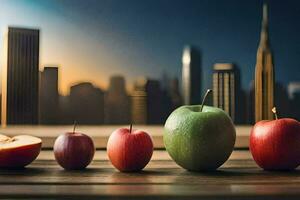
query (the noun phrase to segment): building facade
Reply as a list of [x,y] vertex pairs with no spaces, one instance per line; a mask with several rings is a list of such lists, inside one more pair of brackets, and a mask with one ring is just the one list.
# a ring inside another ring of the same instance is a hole
[[255,71],[255,121],[266,120],[270,120],[274,118],[272,111],[274,104],[274,92],[275,78],[272,52],[270,48],[268,32],[268,13],[267,6],[265,3],[263,6],[263,11],[262,26],[259,46],[257,52],[257,57]]
[[147,95],[145,87],[147,80],[146,78],[139,78],[134,84],[134,89],[131,95],[131,122],[134,124],[147,124],[147,115],[148,111],[147,106]]
[[126,85],[125,80],[123,76],[114,76],[110,78],[110,80],[109,87],[105,97],[105,123],[108,124],[128,124],[130,121],[130,100],[128,95],[127,94],[126,89]]
[[103,124],[104,122],[104,92],[99,88],[95,87],[92,83],[87,82],[83,82],[78,84],[71,86],[70,91],[69,101],[70,105],[69,109],[69,116],[72,121],[77,121],[77,123],[82,124],[90,125]]
[[179,80],[176,78],[175,78],[170,81],[170,90],[169,94],[170,92],[171,104],[171,111],[175,110],[177,108],[182,105],[182,97],[180,93],[179,86]]
[[188,46],[183,49],[182,65],[183,63],[182,70],[182,86],[183,104],[187,105],[196,104],[200,104],[201,102],[201,60],[200,51],[193,47],[189,46]]
[[139,78],[134,85],[134,90],[131,96],[131,120],[133,124],[159,124],[163,123],[164,118],[163,101],[163,94],[160,85],[159,81],[155,80],[151,80],[146,78]]
[[3,70],[3,79],[4,79],[2,87],[2,125],[11,124],[38,124],[38,117],[39,81],[39,30],[33,29],[28,29],[12,27],[8,27],[7,44],[7,66]]
[[40,105],[39,110],[39,118],[40,118],[39,122],[42,124],[57,124],[59,120],[59,104],[58,83],[58,67],[44,67],[44,69],[40,74],[40,89],[39,93],[40,97],[39,101]]
[[241,88],[240,77],[240,72],[239,68],[235,65],[231,63],[216,63],[213,68],[213,106],[221,108],[229,114],[233,121],[237,124],[245,124],[247,119],[246,99],[246,95]]

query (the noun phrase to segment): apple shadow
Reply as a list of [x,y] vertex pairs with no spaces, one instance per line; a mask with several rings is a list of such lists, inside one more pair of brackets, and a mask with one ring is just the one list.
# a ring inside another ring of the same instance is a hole
[[149,176],[154,175],[166,176],[172,174],[173,174],[175,173],[171,171],[159,170],[143,170],[136,173],[140,175],[145,175]]
[[18,171],[19,169],[19,171],[28,169],[25,167],[2,167],[1,166],[0,171],[5,170]]
[[20,168],[20,167],[18,168],[0,168],[0,175],[23,175],[25,174],[30,176],[31,175],[35,175],[48,174],[49,172],[49,170],[42,168],[28,168],[24,167]]
[[60,169],[55,168],[56,173],[61,174],[68,174],[81,175],[86,174],[86,175],[91,174],[102,173],[106,171],[100,168],[93,168],[77,169],[70,169],[58,168]]
[[265,170],[257,168],[258,169],[246,169],[240,168],[238,169],[220,169],[208,171],[193,171],[185,170],[185,171],[181,173],[181,175],[190,176],[210,176],[227,177],[246,176],[271,176],[269,177],[275,176],[282,175],[280,176],[285,176],[300,177],[300,169],[290,170]]
[[143,176],[159,175],[167,175],[168,173],[167,171],[167,173],[163,171],[157,171],[149,170],[133,171],[124,171],[122,172],[117,170],[113,173],[115,174],[124,175],[128,175]]

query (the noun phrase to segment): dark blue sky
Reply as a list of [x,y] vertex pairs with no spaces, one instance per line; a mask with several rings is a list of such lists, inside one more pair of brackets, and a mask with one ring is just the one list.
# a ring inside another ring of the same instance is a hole
[[[18,25],[40,27],[42,31],[42,59],[41,64],[59,64],[62,69],[61,77],[62,87],[84,79],[90,80],[101,86],[107,85],[108,76],[118,73],[124,74],[130,84],[138,75],[144,75],[155,78],[160,78],[163,71],[172,76],[180,77],[182,49],[184,45],[189,44],[197,46],[202,52],[204,89],[211,86],[211,75],[212,65],[216,62],[234,62],[240,67],[243,87],[248,89],[250,81],[254,78],[254,70],[261,26],[262,0],[142,0],[50,0],[36,1],[14,0],[1,0],[5,13],[0,14],[2,26],[13,24]],[[291,81],[300,81],[300,0],[273,0],[268,2],[269,8],[270,41],[273,50],[276,75],[276,80],[286,84]],[[80,71],[79,76],[71,76],[72,70]],[[18,10],[13,9],[18,6]],[[74,58],[74,63],[70,62]]]

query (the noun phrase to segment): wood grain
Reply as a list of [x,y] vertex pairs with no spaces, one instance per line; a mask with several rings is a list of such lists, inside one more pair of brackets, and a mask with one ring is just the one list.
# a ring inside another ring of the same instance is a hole
[[14,170],[0,169],[0,198],[34,198],[39,199],[46,198],[82,198],[95,199],[99,198],[106,199],[151,199],[155,198],[164,199],[300,199],[300,170],[285,172],[269,172],[260,170],[251,158],[249,151],[234,151],[229,160],[217,171],[202,173],[190,172],[181,168],[173,162],[165,151],[155,151],[152,160],[142,172],[136,173],[123,173],[119,172],[113,168],[108,159],[105,151],[97,151],[94,160],[86,170],[76,171],[66,171],[57,165],[54,159],[52,151],[42,151],[38,159],[25,169]]

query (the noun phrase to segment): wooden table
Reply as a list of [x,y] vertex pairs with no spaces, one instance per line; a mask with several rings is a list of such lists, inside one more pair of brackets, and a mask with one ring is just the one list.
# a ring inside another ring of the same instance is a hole
[[260,170],[253,161],[248,151],[234,151],[229,160],[216,172],[204,173],[192,173],[178,167],[169,157],[166,152],[162,151],[155,151],[152,160],[142,173],[120,173],[113,168],[108,160],[105,151],[97,151],[93,163],[85,171],[64,171],[55,162],[52,151],[42,151],[38,159],[24,170],[0,170],[0,198],[21,198],[40,199],[44,198],[51,199],[55,198],[110,199],[151,199],[155,198],[164,199],[268,199],[300,199],[300,175],[299,171],[285,172],[268,172]]

